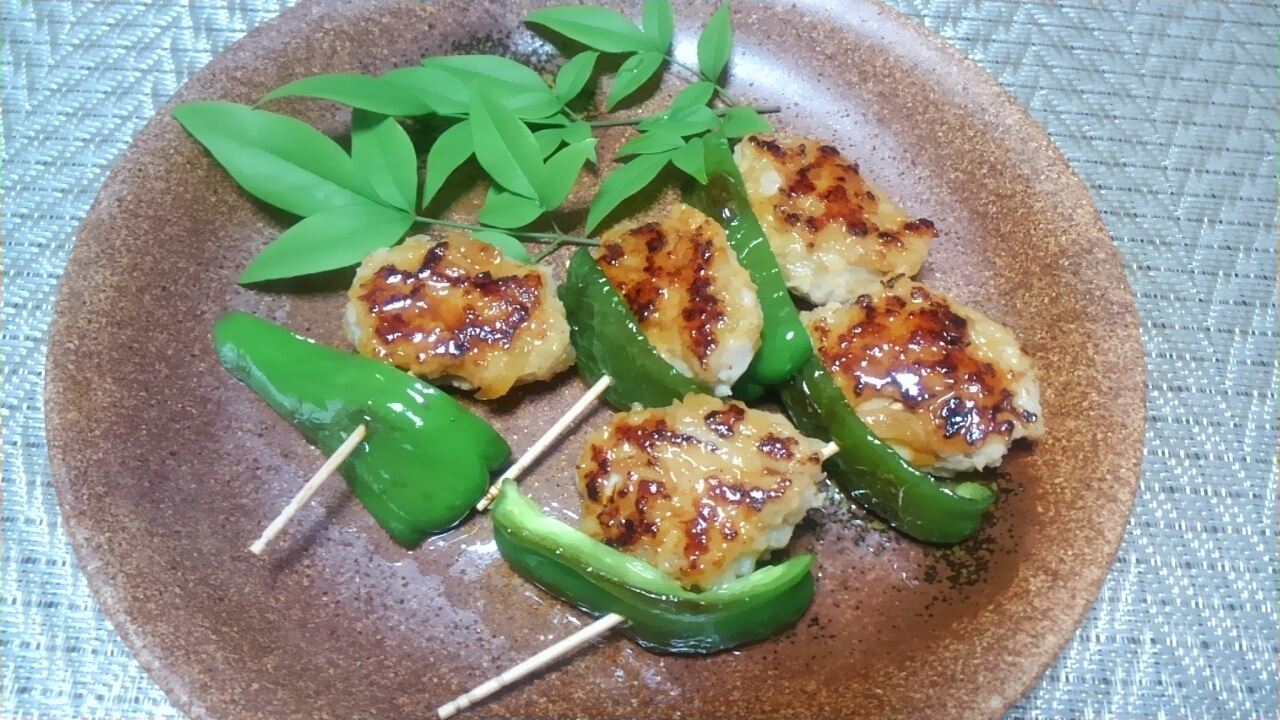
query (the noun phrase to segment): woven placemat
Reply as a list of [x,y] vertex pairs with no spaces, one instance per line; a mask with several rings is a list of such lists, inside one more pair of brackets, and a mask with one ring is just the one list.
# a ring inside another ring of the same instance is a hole
[[[1010,714],[1017,718],[1268,718],[1277,717],[1277,258],[1278,12],[1274,4],[1206,2],[954,3],[896,0],[893,4],[924,23],[994,75],[1043,124],[1090,189],[1123,256],[1137,298],[1148,367],[1148,433],[1141,485],[1125,542],[1091,615],[1042,681]],[[0,610],[3,681],[0,714],[7,718],[129,718],[181,716],[132,658],[99,610],[70,552],[49,478],[42,410],[43,367],[52,305],[75,233],[113,161],[160,104],[221,49],[293,1],[3,1],[3,315],[3,538]]]

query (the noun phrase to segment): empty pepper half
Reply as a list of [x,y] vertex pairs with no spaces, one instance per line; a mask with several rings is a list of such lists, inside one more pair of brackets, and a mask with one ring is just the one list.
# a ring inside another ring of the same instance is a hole
[[400,545],[413,548],[431,534],[443,531],[463,520],[489,487],[491,473],[511,456],[509,445],[493,427],[467,410],[448,395],[402,371],[372,359],[325,346],[247,313],[231,312],[219,321],[213,334],[220,361],[229,372],[252,389],[323,452],[330,455],[359,424],[367,426],[366,438],[339,468],[355,494],[382,528]]
[[717,132],[704,137],[707,184],[695,186],[687,196],[688,202],[719,222],[726,232],[728,242],[755,283],[764,318],[760,347],[748,368],[733,389],[735,396],[748,400],[758,397],[767,388],[784,382],[793,376],[813,354],[812,345],[792,300],[774,253],[748,199],[743,179],[724,135]]
[[813,596],[812,555],[797,556],[777,565],[765,567],[723,586],[701,593],[690,592],[649,564],[602,543],[564,523],[548,517],[510,483],[506,483],[492,509],[495,538],[502,556],[516,571],[549,592],[587,612],[600,616],[612,612],[628,618],[622,629],[645,648],[656,651],[686,654],[706,654],[764,639],[793,625],[809,607]]
[[809,361],[781,392],[783,403],[798,429],[806,435],[834,441],[841,450],[826,463],[829,476],[836,480],[854,500],[876,513],[902,532],[920,540],[933,543],[956,543],[972,535],[995,498],[994,492],[985,485],[970,481],[937,479],[913,467],[894,449],[874,435],[849,404],[840,389],[816,357]]
[[629,409],[635,402],[645,407],[665,407],[691,393],[711,394],[709,389],[678,371],[658,353],[640,329],[621,296],[609,281],[586,248],[580,248],[571,259],[565,282],[559,287],[559,295],[566,309],[579,372],[588,383],[593,383],[606,373],[614,379],[602,397],[617,409]]

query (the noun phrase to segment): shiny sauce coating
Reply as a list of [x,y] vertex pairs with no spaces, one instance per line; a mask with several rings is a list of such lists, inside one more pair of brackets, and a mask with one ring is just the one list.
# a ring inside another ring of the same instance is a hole
[[781,416],[732,403],[726,405],[705,395],[691,395],[669,408],[621,413],[603,430],[592,437],[578,466],[579,488],[583,497],[583,530],[610,545],[643,558],[689,587],[706,588],[748,572],[758,555],[785,544],[792,527],[816,501],[816,483],[821,479],[820,442],[800,435]]
[[[850,403],[876,434],[927,458],[970,451],[994,437],[1011,439],[1019,425],[1037,422],[1036,413],[1015,404],[1016,374],[975,352],[971,321],[946,298],[902,277],[884,282],[884,292],[858,295],[851,306],[818,310],[809,325],[819,357]],[[913,421],[924,426],[923,431],[911,426]]]

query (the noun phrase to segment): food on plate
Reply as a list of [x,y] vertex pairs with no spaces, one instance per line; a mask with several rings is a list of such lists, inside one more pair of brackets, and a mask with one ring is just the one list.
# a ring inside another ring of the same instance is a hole
[[627,620],[620,628],[642,646],[653,651],[687,654],[706,654],[761,640],[794,625],[810,606],[814,594],[813,554],[801,554],[705,592],[690,591],[646,562],[600,542],[567,524],[547,516],[512,483],[504,483],[491,512],[496,544],[505,561],[522,576],[556,596],[594,615],[617,613]]
[[574,359],[564,307],[556,294],[553,280],[545,268],[508,259],[494,246],[456,232],[439,241],[422,236],[410,237],[397,247],[371,252],[360,266],[347,296],[346,327],[352,342],[361,353],[424,377],[468,390],[475,389],[477,399],[492,399],[505,395],[513,386],[550,378],[572,365]]
[[308,441],[331,455],[360,424],[368,428],[365,438],[339,469],[361,503],[397,543],[409,548],[419,545],[427,535],[444,531],[464,519],[489,486],[491,472],[509,459],[510,447],[494,428],[448,395],[403,372],[375,360],[322,345],[252,315],[233,311],[219,320],[213,335],[221,364],[295,426]]
[[763,320],[755,286],[726,241],[724,230],[704,213],[679,202],[657,220],[619,225],[604,233],[594,257],[601,270],[622,297],[642,332],[662,358],[683,374],[711,388],[715,395],[725,396],[750,363],[759,343]]
[[937,232],[930,220],[910,217],[885,192],[863,178],[856,163],[844,157],[835,146],[811,138],[750,135],[739,144],[734,154],[752,205],[762,225],[791,290],[817,304],[853,301],[857,287],[868,281],[900,274],[916,275]]
[[793,529],[811,508],[821,505],[822,442],[801,435],[783,416],[702,395],[691,395],[666,408],[636,410],[615,415],[609,424],[591,436],[577,468],[579,491],[583,499],[582,530],[589,535],[652,565],[690,589],[713,589],[750,574],[761,556],[788,545]]
[[1038,384],[1031,359],[1022,351],[1011,331],[977,310],[902,276],[867,285],[849,306],[828,306],[803,314],[819,358],[854,410],[873,433],[903,455],[913,466],[935,475],[949,476],[959,472],[981,470],[998,465],[1014,439],[1040,437],[1044,431]]
[[727,139],[721,132],[712,132],[702,138],[707,182],[696,185],[688,194],[688,201],[716,220],[725,230],[727,240],[756,286],[763,317],[760,347],[746,372],[734,389],[736,397],[748,400],[758,397],[769,387],[786,381],[811,357],[812,351],[774,254],[753,211]]
[[693,392],[711,392],[708,388],[682,374],[661,356],[641,331],[628,307],[586,248],[581,248],[571,257],[565,281],[560,288],[560,297],[566,307],[579,373],[591,385],[607,374],[612,380],[602,396],[614,408],[625,409],[635,405],[660,408]]

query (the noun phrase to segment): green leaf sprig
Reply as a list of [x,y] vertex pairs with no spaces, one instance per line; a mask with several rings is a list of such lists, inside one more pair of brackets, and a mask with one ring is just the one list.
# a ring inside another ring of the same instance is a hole
[[[772,128],[759,114],[778,109],[744,107],[720,83],[729,62],[733,38],[728,4],[719,6],[698,38],[698,68],[683,64],[671,55],[675,21],[669,0],[647,0],[640,25],[618,11],[586,5],[545,8],[528,14],[527,23],[559,33],[590,48],[567,58],[551,80],[514,60],[494,55],[426,57],[419,66],[397,69],[377,77],[346,73],[306,77],[265,94],[258,105],[288,97],[318,98],[352,106],[350,154],[331,138],[299,120],[261,109],[227,102],[188,103],[173,109],[174,117],[251,196],[302,218],[263,249],[239,277],[242,284],[284,279],[356,265],[370,251],[395,244],[419,224],[462,229],[523,261],[531,260],[521,241],[546,245],[534,263],[566,244],[595,245],[595,239],[564,234],[553,221],[551,232],[528,229],[563,206],[584,169],[597,163],[595,129],[624,125],[636,126],[640,133],[621,147],[617,156],[628,160],[604,177],[587,213],[586,230],[592,233],[619,205],[652,183],[669,164],[701,182],[707,181],[701,135],[717,131],[733,138]],[[599,77],[601,55],[623,56],[605,97],[606,112],[634,99],[668,65],[682,68],[697,77],[660,113],[638,117],[583,117],[573,108]],[[473,161],[492,183],[474,224],[423,216],[418,211],[434,204],[459,169]],[[431,117],[444,128],[426,150],[426,170],[419,179],[419,152],[398,118]]]
[[[666,112],[635,122],[641,133],[621,147],[617,156],[631,158],[604,179],[586,218],[586,232],[594,232],[618,206],[651,184],[669,163],[701,183],[707,182],[701,135],[719,131],[732,139],[773,129],[757,109],[741,105],[720,82],[731,56],[733,36],[729,4],[723,4],[714,12],[697,39],[698,68],[692,68],[669,53],[674,34],[674,13],[668,0],[647,0],[642,11],[643,28],[616,10],[580,5],[547,8],[528,14],[526,22],[555,32],[602,53],[627,55],[614,78],[605,106],[610,110],[633,95],[667,63],[691,72],[698,79],[676,95]],[[727,107],[719,108],[710,105],[717,97]]]

